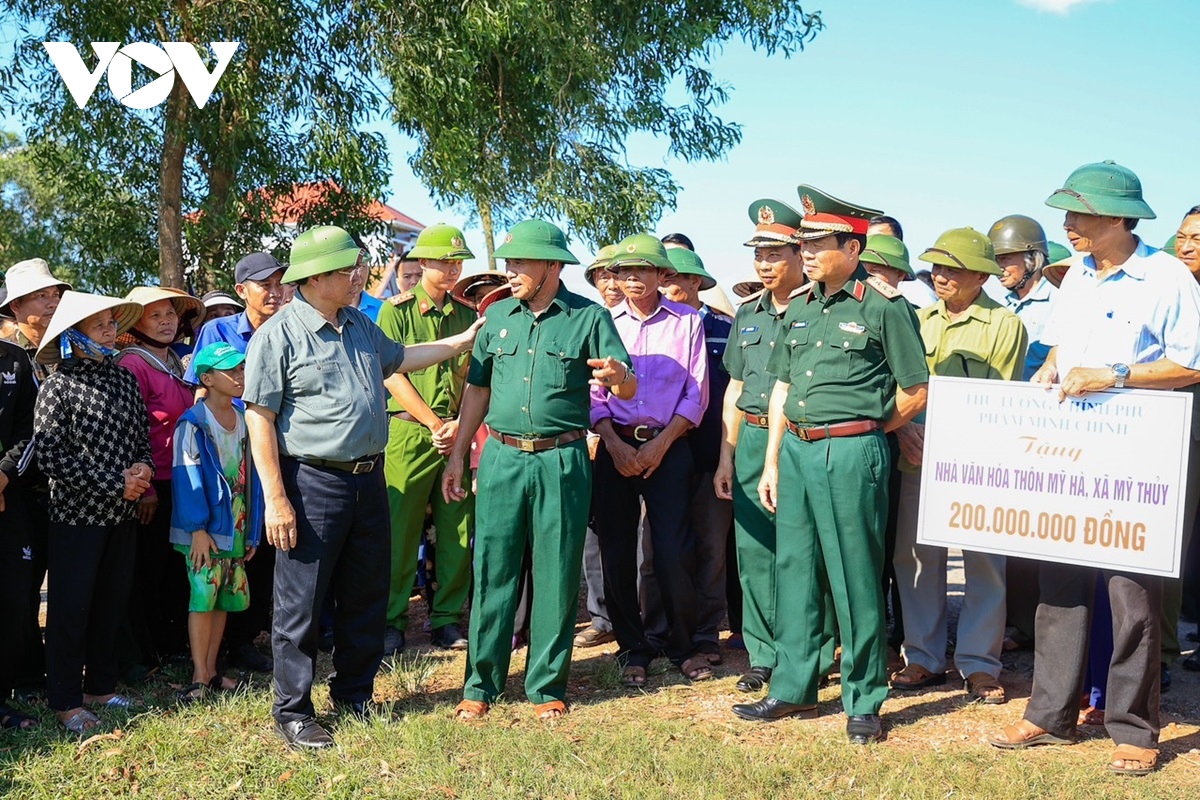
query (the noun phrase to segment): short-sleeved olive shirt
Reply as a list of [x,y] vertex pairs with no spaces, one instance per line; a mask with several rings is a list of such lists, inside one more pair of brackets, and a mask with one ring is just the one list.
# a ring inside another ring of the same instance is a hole
[[382,453],[389,439],[384,377],[396,371],[404,360],[404,346],[388,338],[367,316],[353,306],[338,310],[339,330],[329,323],[305,300],[301,287],[292,300],[258,329],[248,344],[243,402],[275,411],[280,454],[340,461],[349,461]]
[[585,361],[610,356],[627,364],[631,361],[608,311],[602,307],[561,287],[548,308],[536,317],[522,301],[511,298],[497,302],[488,309],[485,323],[476,338],[467,380],[470,384],[491,388],[491,398],[486,423],[495,430],[510,435],[547,437],[589,427],[591,369]]
[[950,320],[943,300],[916,312],[925,348],[926,360],[931,373],[939,376],[1013,380],[1021,378],[1029,336],[1021,319],[983,292],[957,321]]
[[[732,379],[743,382],[743,390],[737,401],[737,408],[747,413],[764,416],[768,413],[769,398],[776,379],[768,370],[768,363],[782,328],[782,320],[787,308],[776,311],[770,292],[763,291],[758,297],[744,303],[738,308],[728,344],[723,357],[723,364]],[[709,402],[720,402],[718,398]]]
[[928,381],[924,347],[914,311],[898,292],[870,276],[861,265],[842,289],[830,296],[824,295],[824,285],[816,282],[790,302],[783,321],[781,346],[776,346],[767,369],[782,382],[789,384],[784,416],[800,425],[818,425],[857,420],[886,421],[893,407],[896,387],[910,388]]
[[[418,283],[411,291],[396,296],[383,303],[378,318],[378,325],[389,338],[407,345],[436,341],[466,331],[477,317],[473,310],[447,293],[443,305],[437,306],[422,285]],[[413,386],[436,415],[444,419],[457,415],[469,362],[470,354],[465,353],[426,368],[406,373]],[[393,396],[388,399],[388,412],[406,410]]]

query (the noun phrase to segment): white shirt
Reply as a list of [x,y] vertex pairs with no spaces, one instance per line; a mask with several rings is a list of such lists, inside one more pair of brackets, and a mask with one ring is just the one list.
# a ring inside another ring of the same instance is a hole
[[1073,367],[1095,368],[1120,364],[1150,363],[1165,357],[1186,368],[1200,370],[1200,285],[1180,260],[1144,244],[1139,237],[1136,251],[1118,270],[1097,282],[1094,257],[1089,254],[1079,261],[1066,273],[1041,340],[1057,349],[1057,371],[1060,382]]

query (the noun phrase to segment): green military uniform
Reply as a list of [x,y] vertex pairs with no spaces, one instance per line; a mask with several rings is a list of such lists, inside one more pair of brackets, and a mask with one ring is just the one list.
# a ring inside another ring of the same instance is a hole
[[[592,468],[584,438],[535,452],[488,438],[478,469],[477,519],[474,563],[476,588],[468,638],[470,643],[464,693],[465,699],[492,703],[504,690],[511,654],[511,643],[522,563],[528,549],[531,555],[533,580],[530,643],[525,685],[527,696],[534,704],[566,699],[583,545],[590,503]],[[589,426],[591,369],[585,361],[610,356],[627,364],[630,360],[609,314],[604,308],[561,287],[550,305],[536,317],[525,302],[510,297],[492,304],[476,340],[466,381],[492,391],[486,423],[493,432],[529,441],[586,431]],[[579,263],[566,249],[563,234],[548,223],[532,220],[518,224],[495,254],[501,258],[526,258]]]
[[[404,632],[427,506],[432,508],[436,537],[436,588],[430,613],[431,628],[458,623],[470,591],[470,555],[469,540],[474,514],[474,498],[470,493],[469,476],[463,475],[467,497],[458,502],[446,503],[441,492],[441,479],[446,460],[434,447],[432,430],[410,417],[394,397],[388,400],[389,434],[383,467],[388,488],[392,540],[390,589],[386,624]],[[441,306],[436,304],[420,282],[412,290],[392,298],[380,310],[378,325],[391,339],[407,344],[430,342],[466,331],[477,317],[472,309],[447,293]],[[465,354],[406,375],[433,413],[443,420],[456,418],[470,355]]]
[[[805,441],[791,431],[785,431],[779,459],[777,505],[776,606],[790,611],[777,619],[777,665],[770,687],[770,698],[805,705],[816,703],[823,628],[822,571],[832,592],[843,649],[841,665],[843,705],[848,715],[876,715],[887,693],[885,624],[881,583],[887,503],[888,448],[882,431]],[[783,332],[768,364],[768,371],[787,387],[785,413],[788,421],[804,428],[859,421],[885,422],[892,412],[897,384],[905,389],[927,382],[924,348],[912,308],[892,287],[868,274],[861,264],[842,289],[828,296],[824,284],[813,283],[797,292],[782,321]],[[800,187],[806,214],[801,237],[817,239],[838,232],[865,233],[866,219],[879,212],[847,206],[809,187]]]

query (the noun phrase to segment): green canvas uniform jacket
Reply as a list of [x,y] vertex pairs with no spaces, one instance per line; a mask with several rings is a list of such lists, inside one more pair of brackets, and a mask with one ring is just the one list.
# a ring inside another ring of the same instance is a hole
[[524,302],[511,298],[497,302],[488,309],[485,324],[476,337],[467,379],[471,384],[492,389],[486,423],[495,431],[514,436],[549,437],[589,427],[591,367],[586,364],[587,359],[608,357],[630,364],[629,356],[606,309],[561,287],[542,315],[535,317]]
[[[474,311],[447,293],[444,304],[439,307],[419,282],[412,290],[391,298],[381,306],[378,321],[379,326],[389,338],[407,345],[432,342],[463,332],[476,320]],[[471,354],[465,353],[421,370],[406,373],[408,378],[434,414],[443,419],[454,418],[457,414]],[[407,410],[394,397],[390,397],[387,406],[390,413]]]
[[775,348],[767,369],[780,381],[789,384],[784,416],[799,425],[820,425],[859,420],[886,421],[894,408],[896,387],[909,388],[928,381],[924,346],[913,309],[898,292],[878,279],[872,279],[860,264],[843,288],[827,297],[823,283],[809,284],[791,300],[783,320],[782,345]]
[[[758,297],[743,304],[737,310],[730,340],[723,357],[723,364],[731,379],[743,382],[743,389],[736,403],[738,410],[760,416],[767,416],[770,395],[776,379],[768,370],[768,364],[782,328],[782,322],[786,309],[776,312],[770,292],[763,291]],[[713,402],[721,402],[718,397]]]

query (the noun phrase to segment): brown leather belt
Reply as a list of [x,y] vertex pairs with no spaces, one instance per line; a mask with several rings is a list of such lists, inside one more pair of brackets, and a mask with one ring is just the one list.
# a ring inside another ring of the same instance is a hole
[[641,442],[646,442],[652,440],[662,433],[663,428],[656,428],[643,425],[634,426],[618,424],[613,423],[612,427],[617,434]]
[[[398,412],[389,412],[389,417],[399,419],[408,422],[424,425],[425,424],[410,413],[406,411],[400,411]],[[443,423],[448,420],[442,419]]]
[[765,415],[759,416],[761,415],[752,414],[748,412],[744,412],[744,416],[747,423],[754,426],[762,428],[768,428],[768,417]]
[[826,425],[802,427],[789,420],[785,422],[789,430],[803,441],[811,442],[829,438],[856,436],[879,430],[883,426],[876,420],[863,420]]
[[531,438],[511,436],[489,428],[490,436],[506,445],[510,446],[525,452],[538,452],[556,448],[583,439],[586,435],[586,430],[571,431],[553,437],[541,438]]

